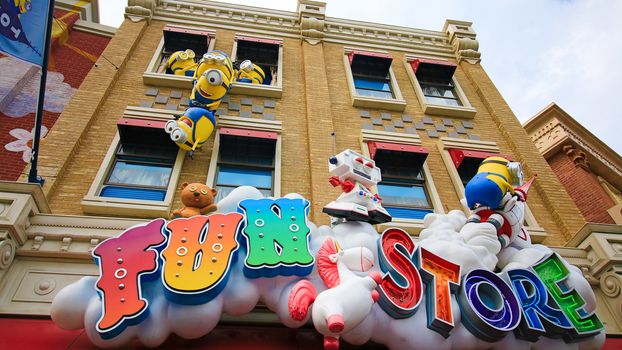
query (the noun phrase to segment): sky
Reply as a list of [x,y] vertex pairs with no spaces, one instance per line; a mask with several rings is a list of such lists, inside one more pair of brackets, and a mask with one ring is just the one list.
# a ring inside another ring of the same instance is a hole
[[[622,1],[582,0],[426,0],[327,0],[326,16],[441,31],[446,18],[472,21],[480,46],[483,67],[519,119],[523,123],[553,101],[619,154],[622,154],[622,136],[614,121],[622,117],[622,95],[618,89],[622,78],[622,70],[618,64],[622,64],[622,27],[619,23],[619,17],[622,12]],[[100,0],[101,23],[117,27],[122,21],[126,0]],[[225,2],[292,11],[296,11],[297,0],[230,0]]]

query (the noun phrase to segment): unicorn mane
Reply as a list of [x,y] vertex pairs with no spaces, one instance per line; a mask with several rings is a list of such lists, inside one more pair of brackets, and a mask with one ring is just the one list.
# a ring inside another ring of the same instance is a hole
[[331,260],[330,256],[339,253],[339,248],[336,242],[332,238],[328,238],[321,247],[318,252],[317,262],[318,272],[321,278],[325,284],[328,288],[333,288],[339,284],[340,280],[337,263]]

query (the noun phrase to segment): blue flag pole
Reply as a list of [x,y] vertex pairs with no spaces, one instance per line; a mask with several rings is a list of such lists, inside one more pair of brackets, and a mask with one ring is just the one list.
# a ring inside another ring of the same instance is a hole
[[48,66],[48,60],[50,48],[50,41],[54,7],[54,0],[50,0],[50,3],[48,11],[47,24],[45,34],[45,42],[42,51],[42,66],[40,84],[35,121],[35,130],[33,138],[33,143],[31,161],[31,166],[28,178],[28,182],[43,185],[45,180],[40,176],[37,175],[37,167],[41,130],[42,126],[44,99],[46,87],[46,82]]

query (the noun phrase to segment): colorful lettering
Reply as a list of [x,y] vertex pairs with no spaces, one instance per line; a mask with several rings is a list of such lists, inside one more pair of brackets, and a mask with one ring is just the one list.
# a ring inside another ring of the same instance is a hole
[[603,325],[595,313],[589,314],[584,310],[585,302],[579,293],[565,282],[570,273],[560,257],[555,253],[546,259],[532,267],[547,289],[576,330],[578,336],[582,336],[591,335],[600,331],[603,329]]
[[522,307],[523,317],[521,323],[517,329],[518,336],[524,339],[534,342],[538,340],[539,336],[548,333],[551,335],[564,334],[573,329],[572,325],[561,310],[553,306],[555,301],[549,300],[549,295],[545,286],[541,280],[532,271],[521,269],[508,271],[507,274],[511,285]]
[[458,299],[458,303],[461,311],[463,324],[473,334],[484,341],[495,342],[501,339],[510,331],[514,330],[519,324],[521,317],[520,307],[518,301],[511,288],[507,283],[493,272],[481,269],[474,269],[464,277]]
[[238,248],[237,235],[241,225],[243,217],[240,213],[231,213],[227,214],[213,214],[209,216],[197,216],[187,219],[181,218],[170,221],[167,226],[168,236],[168,244],[161,254],[164,261],[162,279],[168,291],[167,296],[178,303],[189,304],[205,303],[217,296],[226,284],[234,255]]
[[410,317],[415,313],[422,299],[422,284],[421,277],[416,267],[414,262],[417,257],[415,244],[407,232],[396,228],[392,228],[384,231],[378,241],[379,260],[381,269],[385,275],[379,287],[380,291],[380,298],[378,302],[382,309],[390,316],[397,319]]
[[265,277],[272,277],[278,275],[291,275],[306,276],[312,271],[314,259],[309,249],[309,240],[310,230],[307,224],[307,216],[309,205],[309,201],[299,198],[284,198],[272,199],[264,198],[262,199],[248,199],[240,202],[238,207],[245,212],[247,224],[243,232],[247,243],[247,254],[244,271],[246,276],[250,278]]
[[454,326],[451,303],[451,294],[456,292],[459,286],[461,266],[460,266],[442,258],[423,248],[420,248],[420,272],[423,280],[426,285],[426,300],[427,326],[447,338],[451,330]]
[[148,313],[148,300],[144,298],[141,292],[141,277],[157,271],[158,264],[157,253],[152,247],[156,247],[164,242],[165,236],[160,232],[166,220],[159,219],[153,221],[146,225],[138,226],[127,230],[118,237],[108,239],[98,245],[93,251],[93,255],[100,269],[100,276],[96,284],[103,300],[102,305],[102,315],[97,324],[97,330],[103,338],[111,338],[119,334],[129,325],[139,323]]

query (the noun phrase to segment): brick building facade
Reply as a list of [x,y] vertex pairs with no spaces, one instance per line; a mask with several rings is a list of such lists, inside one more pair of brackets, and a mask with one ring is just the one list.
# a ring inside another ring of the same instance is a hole
[[622,158],[614,151],[592,134],[558,106],[552,103],[528,121],[524,125],[531,138],[547,161],[558,178],[581,212],[586,221],[595,223],[612,224],[622,224],[622,217],[620,211],[622,200],[620,193],[622,186]]
[[[42,189],[27,184],[1,183],[2,202],[24,204],[0,207],[7,233],[1,241],[10,257],[0,268],[0,314],[49,315],[50,301],[59,289],[85,275],[97,274],[89,253],[99,242],[149,218],[167,217],[169,212],[180,205],[179,183],[200,181],[212,187],[225,188],[218,175],[225,172],[219,156],[232,146],[226,135],[228,129],[274,133],[273,162],[266,191],[277,197],[295,191],[311,201],[310,220],[318,224],[329,224],[329,218],[321,208],[340,194],[328,184],[327,160],[333,153],[333,132],[336,152],[348,148],[369,156],[384,145],[400,145],[407,148],[418,166],[416,205],[397,208],[391,226],[403,228],[416,237],[423,227],[422,216],[429,212],[446,213],[455,209],[467,211],[460,201],[464,194],[463,181],[483,157],[495,154],[506,155],[522,163],[526,176],[539,175],[530,193],[526,222],[533,241],[556,247],[562,256],[581,267],[596,289],[600,316],[607,321],[608,334],[622,334],[622,318],[619,312],[621,278],[616,254],[605,249],[619,240],[610,230],[592,227],[558,179],[481,66],[477,38],[470,22],[447,20],[441,32],[325,17],[323,2],[299,0],[296,13],[211,2],[192,3],[179,1],[129,0],[125,20],[102,53],[113,65],[99,59],[45,138],[39,155],[40,173],[46,181]],[[142,126],[159,125],[187,107],[192,79],[165,74],[160,67],[168,46],[167,34],[187,30],[214,49],[223,51],[234,57],[251,42],[260,42],[267,51],[273,52],[272,84],[256,86],[236,82],[217,112],[219,129],[191,159],[181,150],[170,164],[170,179],[161,191],[161,200],[130,199],[105,195],[111,170],[115,165],[118,145],[126,142],[120,134],[128,120],[139,120]],[[447,94],[433,95],[429,76],[443,80]],[[371,80],[359,71],[362,65],[381,72]],[[378,225],[380,233],[388,225]]]

